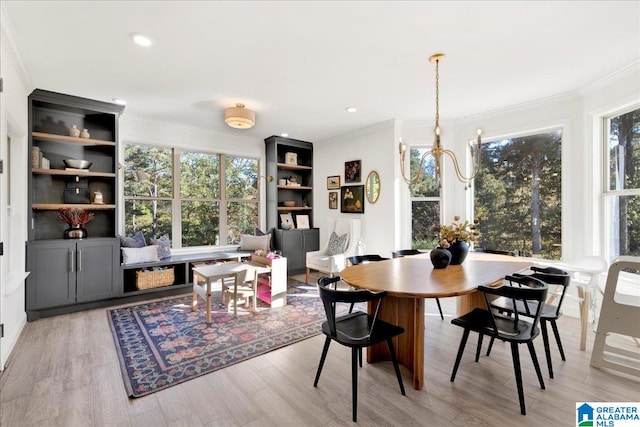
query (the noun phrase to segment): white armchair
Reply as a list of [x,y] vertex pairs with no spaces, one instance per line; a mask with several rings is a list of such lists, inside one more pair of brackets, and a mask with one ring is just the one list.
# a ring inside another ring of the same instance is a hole
[[327,232],[329,236],[334,232],[339,236],[347,234],[347,239],[344,252],[339,254],[333,255],[328,255],[328,240],[323,249],[316,251],[307,252],[306,257],[306,283],[309,283],[310,270],[314,270],[329,274],[331,276],[343,270],[347,264],[347,258],[356,254],[357,245],[360,238],[361,226],[360,219],[347,219],[341,218],[339,219],[329,219]]

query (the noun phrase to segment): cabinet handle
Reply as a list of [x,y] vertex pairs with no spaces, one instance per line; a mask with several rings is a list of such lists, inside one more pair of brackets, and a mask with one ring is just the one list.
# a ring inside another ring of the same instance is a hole
[[74,250],[70,250],[69,253],[69,258],[70,272],[74,272],[75,270],[75,252]]
[[78,272],[82,271],[82,251],[80,250],[78,250],[77,261],[77,270]]

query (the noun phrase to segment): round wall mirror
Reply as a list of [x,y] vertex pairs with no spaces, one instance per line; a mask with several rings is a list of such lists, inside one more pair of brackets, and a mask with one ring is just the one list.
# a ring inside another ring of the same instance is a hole
[[367,201],[372,204],[376,203],[379,197],[380,193],[380,186],[381,186],[379,174],[373,169],[368,175],[366,181],[365,189]]

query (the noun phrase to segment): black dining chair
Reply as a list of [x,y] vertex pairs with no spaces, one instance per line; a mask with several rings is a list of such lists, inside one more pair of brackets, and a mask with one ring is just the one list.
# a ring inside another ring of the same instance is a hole
[[[401,250],[393,251],[392,253],[392,257],[395,258],[401,258],[405,256],[410,256],[420,254],[425,252],[415,249],[404,249],[406,250]],[[444,320],[443,312],[442,311],[440,302],[438,298],[435,298],[438,308],[441,319]]]
[[[556,322],[562,314],[561,309],[566,292],[571,282],[571,278],[570,274],[560,269],[552,267],[543,267],[532,266],[531,269],[534,273],[530,275],[514,274],[515,277],[533,277],[542,281],[548,285],[557,285],[559,288],[559,299],[557,305],[544,303],[540,319],[540,323],[545,351],[546,360],[550,378],[554,378],[552,362],[548,335],[547,322],[551,325],[559,351],[562,360],[566,361],[565,355]],[[503,311],[510,314],[513,310],[513,306],[511,301],[502,300]],[[492,339],[487,350],[487,356],[489,356],[492,348],[493,340]],[[524,311],[522,306],[518,304],[517,308],[519,312]],[[529,307],[530,311],[534,307]]]
[[[324,276],[318,280],[319,293],[323,303],[327,319],[322,325],[322,331],[326,337],[321,357],[314,382],[314,388],[317,386],[326,357],[332,340],[351,348],[352,380],[352,421],[357,422],[357,392],[358,360],[359,356],[361,362],[362,349],[386,340],[402,395],[406,395],[397,360],[392,338],[403,333],[405,329],[378,319],[378,315],[383,299],[386,295],[386,291],[378,292],[372,292],[368,290],[340,290],[329,287],[341,279],[337,276],[332,277]],[[337,308],[340,303],[353,304],[359,302],[368,302],[376,306],[374,315],[370,315],[361,311],[338,315]]]
[[[477,290],[483,293],[487,309],[477,308],[464,315],[452,320],[452,324],[459,326],[464,329],[450,380],[454,381],[470,331],[475,331],[479,334],[475,358],[476,363],[478,361],[484,335],[510,343],[521,413],[526,416],[525,403],[519,353],[519,344],[527,344],[541,388],[545,387],[533,342],[540,332],[538,325],[542,311],[543,303],[547,295],[548,288],[546,284],[538,279],[529,276],[525,277],[506,276],[506,280],[523,284],[523,288],[506,284],[496,287],[479,286]],[[522,313],[516,310],[510,315],[504,314],[502,306],[496,307],[493,302],[508,298],[515,307],[520,303],[524,309]]]
[[359,255],[348,257],[348,261],[353,265],[365,264],[366,263],[388,260],[390,258],[385,258],[380,256],[380,255],[375,254],[371,254],[369,255]]

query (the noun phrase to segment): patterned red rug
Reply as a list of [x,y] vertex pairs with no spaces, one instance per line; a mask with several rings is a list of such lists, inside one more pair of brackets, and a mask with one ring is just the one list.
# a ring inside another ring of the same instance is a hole
[[198,313],[191,311],[191,294],[187,295],[108,310],[107,314],[116,346],[125,385],[129,396],[140,397],[288,345],[321,333],[321,324],[326,318],[323,307],[316,288],[290,279],[286,307],[270,309],[265,303],[260,303],[256,314],[238,306],[238,315],[235,319],[220,302],[220,293],[214,294],[212,306],[212,323],[208,325],[205,321],[204,301],[200,300]]

